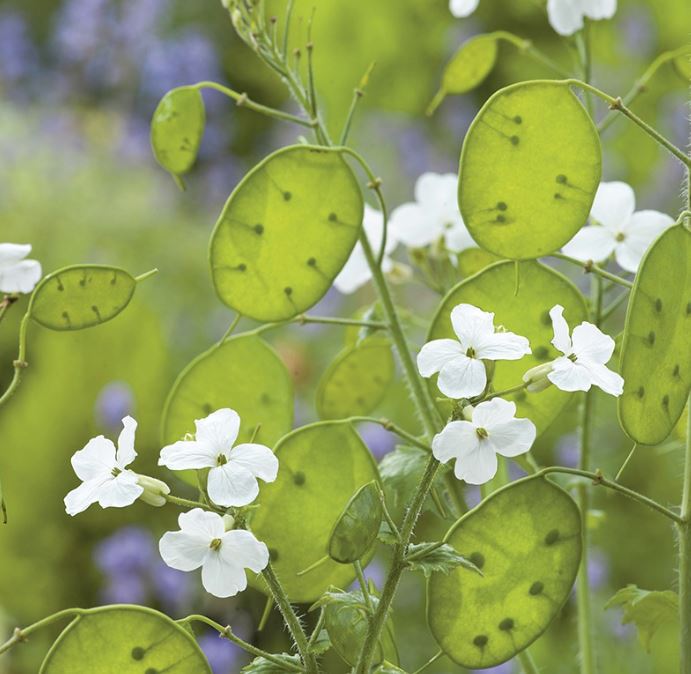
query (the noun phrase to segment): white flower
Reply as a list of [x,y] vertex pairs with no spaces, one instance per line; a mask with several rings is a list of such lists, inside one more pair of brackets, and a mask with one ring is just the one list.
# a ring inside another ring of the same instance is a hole
[[449,9],[452,15],[458,18],[463,18],[468,16],[476,10],[479,4],[479,0],[449,0]]
[[[352,251],[348,260],[335,279],[333,284],[342,294],[351,294],[368,282],[371,278],[371,272],[360,242],[358,241]],[[363,223],[364,231],[376,258],[380,249],[383,230],[383,217],[381,212],[365,204]],[[393,269],[394,263],[389,256],[398,245],[398,241],[389,223],[387,230],[387,239],[384,257],[382,261],[382,269],[386,274]]]
[[549,23],[556,32],[565,36],[571,35],[584,28],[584,17],[594,20],[609,19],[615,14],[617,7],[617,0],[548,0],[547,8]]
[[476,245],[468,232],[459,210],[457,198],[458,178],[455,174],[446,174],[424,173],[418,179],[415,186],[415,201],[401,205],[392,212],[389,226],[399,241],[412,248],[424,247],[443,238],[447,249],[455,253]]
[[159,551],[165,563],[172,568],[187,572],[202,568],[202,583],[207,592],[221,598],[233,596],[247,587],[246,568],[256,573],[261,572],[269,563],[269,553],[265,544],[257,540],[251,532],[244,530],[225,531],[223,518],[218,514],[196,508],[188,512],[180,514],[178,520],[180,531],[166,532],[159,541]]
[[605,260],[614,252],[617,263],[624,269],[635,273],[647,249],[662,232],[673,224],[674,220],[665,214],[650,210],[635,212],[635,196],[631,187],[623,182],[600,183],[591,212],[591,219],[598,223],[580,230],[563,248],[564,253],[579,260],[599,262]]
[[1,243],[0,248],[0,292],[7,293],[30,293],[41,278],[42,270],[39,261],[24,259],[31,251],[31,245],[24,244]]
[[137,424],[135,420],[128,416],[122,420],[123,428],[119,436],[117,451],[112,441],[101,435],[90,440],[84,448],[76,452],[70,461],[77,476],[83,482],[80,486],[68,493],[64,500],[66,512],[73,516],[85,510],[94,503],[98,502],[101,507],[124,507],[130,505],[144,493],[144,487],[138,483],[140,476],[126,468],[135,458],[134,440]]
[[588,391],[593,384],[599,387],[605,392],[615,396],[621,395],[623,391],[623,378],[618,374],[608,369],[605,364],[611,359],[615,346],[614,339],[603,333],[594,324],[583,322],[574,329],[570,338],[569,327],[563,316],[563,306],[557,305],[550,310],[554,333],[552,344],[565,355],[553,361],[551,371],[545,376],[560,389],[566,391]]
[[215,411],[204,419],[195,421],[196,429],[195,439],[179,441],[162,449],[158,463],[172,470],[182,470],[210,468],[207,487],[210,498],[220,506],[243,506],[252,502],[259,494],[258,478],[270,483],[276,479],[278,468],[278,459],[268,447],[259,444],[247,443],[234,446],[240,427],[240,418],[234,410],[225,408]]
[[495,332],[494,323],[494,315],[469,304],[460,304],[452,310],[450,318],[457,339],[440,339],[429,342],[423,346],[417,358],[418,370],[423,377],[429,377],[434,373],[439,372],[437,385],[442,393],[454,399],[467,398],[482,394],[488,381],[483,360],[517,360],[531,353],[528,340],[511,332]]
[[515,419],[516,408],[515,403],[497,398],[478,404],[472,411],[470,421],[452,421],[433,439],[432,448],[434,456],[441,462],[445,463],[452,459],[456,460],[454,471],[457,478],[471,484],[484,484],[495,476],[497,469],[497,454],[510,458],[528,452],[536,437],[536,426],[528,419]]

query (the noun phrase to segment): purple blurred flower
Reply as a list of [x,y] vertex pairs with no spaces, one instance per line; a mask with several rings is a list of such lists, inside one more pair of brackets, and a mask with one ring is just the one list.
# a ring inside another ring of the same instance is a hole
[[387,575],[385,567],[380,560],[374,559],[364,570],[364,576],[368,581],[372,581],[377,589],[381,590],[385,582]]
[[397,440],[395,435],[388,431],[379,424],[373,423],[366,423],[358,426],[358,431],[366,445],[377,460],[381,460],[384,456],[394,449]]
[[476,670],[476,674],[514,674],[515,670],[514,666],[513,661],[509,661],[497,666],[480,670]]
[[6,11],[0,14],[0,82],[10,86],[28,75],[36,67],[37,57],[35,48],[28,34],[26,22],[18,12]]
[[511,481],[519,479],[526,476],[527,472],[519,465],[514,461],[509,461],[508,466],[509,478]]
[[464,492],[466,502],[469,508],[473,508],[481,502],[482,498],[481,491],[479,486],[471,485],[466,485]]
[[148,570],[153,562],[157,557],[154,542],[151,535],[146,529],[136,526],[126,526],[101,542],[96,548],[94,554],[95,562],[102,571],[110,576],[119,578],[124,575],[142,573]]
[[121,425],[121,420],[127,415],[132,413],[134,402],[134,396],[129,386],[123,382],[116,381],[108,384],[101,390],[97,399],[95,406],[96,415],[98,423],[108,429],[118,429]]
[[609,565],[607,557],[603,551],[592,547],[588,554],[588,578],[590,587],[595,590],[599,589],[606,585],[609,574]]
[[578,436],[574,432],[561,437],[557,442],[556,457],[558,464],[567,467],[577,467],[580,453]]
[[196,585],[192,575],[171,568],[159,560],[153,567],[151,572],[154,591],[163,608],[169,613],[174,614],[182,612],[188,607],[194,593]]
[[141,604],[146,602],[148,595],[146,585],[143,579],[137,575],[124,573],[109,579],[106,585],[101,591],[100,595],[102,603],[111,604],[117,604],[121,603],[130,604]]
[[237,671],[247,658],[239,647],[225,639],[221,638],[216,632],[208,632],[199,637],[198,642],[200,646],[207,658],[214,674],[231,674]]

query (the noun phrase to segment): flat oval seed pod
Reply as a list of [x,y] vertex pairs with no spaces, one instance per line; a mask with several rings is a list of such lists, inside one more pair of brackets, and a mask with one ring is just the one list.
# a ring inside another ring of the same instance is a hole
[[[251,527],[255,535],[269,547],[273,566],[292,602],[313,602],[331,585],[347,587],[355,577],[353,568],[328,559],[303,575],[296,574],[312,566],[326,555],[330,538],[334,525],[355,491],[365,484],[379,479],[376,465],[370,452],[352,426],[346,422],[321,422],[300,428],[284,437],[274,449],[280,465],[277,479],[274,483],[261,485],[258,502],[262,505],[252,514]],[[253,581],[263,589],[262,580]]]
[[458,521],[447,533],[445,541],[481,569],[483,576],[459,567],[447,574],[433,573],[428,583],[428,620],[432,633],[444,652],[459,665],[472,669],[482,669],[495,666],[513,657],[540,636],[560,610],[570,594],[580,563],[582,539],[580,513],[575,502],[563,489],[540,477],[515,482],[497,491]]
[[137,281],[126,271],[116,267],[97,265],[74,265],[49,274],[36,287],[31,298],[29,312],[32,319],[47,328],[63,331],[83,329],[101,324],[117,316],[129,303],[135,291]]
[[[294,407],[292,380],[286,367],[272,348],[256,335],[239,335],[213,347],[193,360],[179,375],[168,397],[163,414],[162,431],[162,445],[170,444],[195,431],[194,421],[205,417],[218,409],[227,407],[236,410],[242,420],[237,444],[248,442],[254,437],[257,426],[256,442],[272,447],[292,426]],[[193,476],[188,479],[197,484]],[[188,473],[178,473],[184,478]]]
[[458,270],[461,276],[466,278],[479,272],[494,263],[501,260],[501,258],[480,248],[468,248],[458,253]]
[[363,559],[376,541],[383,515],[383,511],[380,496],[380,488],[376,482],[372,481],[359,489],[349,501],[334,527],[328,545],[328,554],[333,560],[343,564],[349,564]]
[[72,621],[60,635],[51,648],[41,666],[40,674],[162,674],[169,671],[178,674],[211,674],[210,666],[192,635],[165,615],[146,607],[118,605],[94,609]]
[[195,163],[205,126],[205,111],[203,99],[200,92],[192,87],[179,87],[167,92],[161,100],[154,112],[151,124],[151,144],[155,158],[162,167],[171,173],[181,186],[180,176],[188,172]]
[[210,245],[210,262],[214,286],[219,297],[225,304],[242,314],[260,321],[278,321],[288,319],[310,308],[322,298],[347,260],[360,234],[364,209],[362,195],[354,174],[338,151],[320,147],[295,146],[282,149],[269,156],[248,173],[230,196],[212,234]]
[[341,351],[323,374],[317,387],[316,398],[317,411],[321,419],[342,419],[349,416],[366,415],[373,411],[382,400],[394,375],[395,365],[390,343],[387,339],[375,335]]
[[660,443],[666,439],[680,417],[688,399],[691,382],[691,347],[689,337],[691,333],[691,233],[680,224],[667,229],[649,249],[640,265],[629,302],[621,355],[621,373],[624,379],[624,390],[618,401],[619,418],[623,429],[635,442],[650,445]]
[[[495,325],[528,338],[533,353],[517,361],[498,361],[494,363],[493,387],[496,392],[521,384],[523,374],[530,368],[549,361],[561,355],[551,344],[553,332],[548,310],[560,303],[565,309],[565,316],[570,325],[575,325],[589,318],[582,294],[566,277],[552,269],[535,261],[520,262],[517,294],[515,262],[507,261],[494,264],[452,288],[443,300],[431,323],[427,341],[444,338],[455,338],[450,319],[451,310],[458,304],[468,303],[495,314]],[[572,395],[553,386],[541,392],[533,394],[522,391],[502,397],[517,404],[517,416],[530,418],[535,424],[539,433],[545,430],[561,412]],[[431,383],[433,394],[438,395],[434,378]],[[444,413],[450,412],[450,406],[441,403]]]
[[488,251],[509,259],[526,259],[539,257],[557,250],[574,236],[587,220],[601,174],[601,154],[599,136],[588,114],[566,83],[552,81],[534,81],[510,86],[495,93],[481,109],[465,137],[460,164],[459,205],[465,223],[471,235],[480,246]]

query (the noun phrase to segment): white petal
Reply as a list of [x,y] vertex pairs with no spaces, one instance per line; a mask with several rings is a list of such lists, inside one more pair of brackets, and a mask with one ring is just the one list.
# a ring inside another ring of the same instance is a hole
[[235,595],[247,587],[246,575],[241,566],[228,562],[224,554],[223,545],[220,550],[212,552],[206,559],[202,567],[202,583],[207,592],[219,598],[226,598]]
[[488,437],[486,441],[492,448],[494,452],[506,457],[514,457],[525,453],[529,451],[536,437],[536,428],[531,420],[523,418],[506,421],[493,426],[488,431]]
[[13,265],[7,266],[0,266],[0,292],[7,293],[30,293],[41,278],[42,274],[42,269],[40,263],[34,260],[23,260]]
[[550,381],[561,390],[569,392],[578,391],[588,391],[592,383],[592,378],[587,368],[581,364],[576,363],[565,357],[561,357],[553,361],[553,370],[546,376]]
[[200,536],[204,538],[209,542],[216,538],[220,538],[224,534],[225,530],[223,519],[219,514],[206,511],[200,508],[196,508],[186,512],[181,513],[178,518],[178,523],[181,530],[187,534],[194,536]]
[[136,474],[128,470],[125,470],[115,477],[103,483],[98,494],[98,503],[102,508],[113,507],[122,508],[130,505],[134,503],[144,490],[138,483]]
[[465,451],[471,451],[477,447],[479,439],[474,425],[467,421],[453,421],[448,423],[442,431],[434,436],[432,443],[432,450],[433,454],[438,461],[445,463],[453,458],[457,458]]
[[182,531],[166,532],[159,541],[159,552],[164,562],[170,567],[182,571],[192,571],[200,567],[210,552],[210,540],[198,535],[191,535]]
[[453,226],[447,227],[444,231],[444,237],[446,248],[450,251],[457,253],[469,248],[475,247],[477,245],[473,239],[459,214],[458,218],[453,221]]
[[623,392],[623,387],[624,381],[622,377],[608,368],[604,365],[596,362],[586,361],[583,365],[588,369],[592,382],[606,393],[615,396],[620,396]]
[[489,312],[484,311],[475,306],[468,304],[458,304],[451,312],[450,318],[454,330],[464,350],[470,347],[476,347],[482,343],[482,341],[494,333],[494,314]]
[[123,425],[123,429],[120,434],[118,440],[118,447],[116,455],[116,460],[119,467],[123,469],[131,463],[137,456],[134,445],[135,435],[137,423],[132,417],[126,416],[122,421]]
[[617,8],[617,0],[581,0],[582,9],[585,15],[594,20],[608,19],[613,17]]
[[85,481],[65,496],[64,501],[65,507],[67,514],[73,516],[87,509],[89,506],[98,501],[98,495],[102,485],[108,478],[96,478],[96,479]]
[[563,316],[564,308],[560,305],[555,305],[549,312],[553,327],[554,336],[551,342],[554,347],[566,355],[570,354],[572,349],[571,340],[569,336],[569,328],[567,323]]
[[196,440],[210,445],[215,449],[217,454],[229,452],[236,440],[240,427],[240,417],[234,410],[227,408],[223,408],[212,413],[203,419],[195,421],[196,431]]
[[515,418],[516,411],[516,407],[515,403],[499,398],[494,398],[488,401],[482,402],[473,409],[472,416],[472,422],[474,427],[481,427],[487,429],[493,428],[496,424],[502,424]]
[[[363,227],[373,251],[377,254],[380,248],[383,231],[383,217],[381,211],[377,210],[365,203],[364,210]],[[398,244],[396,233],[391,227],[390,219],[387,226],[387,240],[385,248],[385,253],[392,253]]]
[[528,339],[510,332],[498,332],[487,336],[480,342],[476,348],[476,357],[481,359],[496,360],[518,360],[531,353]]
[[334,285],[338,291],[344,294],[352,294],[371,279],[371,272],[361,245],[358,241],[353,249],[348,260],[334,280]]
[[208,476],[208,493],[213,502],[222,506],[243,506],[253,502],[259,492],[258,482],[249,470],[234,462],[229,462],[223,465],[211,469]]
[[479,0],[449,0],[449,8],[452,15],[458,18],[467,17],[475,11],[479,4]]
[[573,330],[572,336],[573,352],[577,356],[578,360],[586,359],[603,364],[608,362],[612,356],[615,347],[615,343],[613,339],[591,323],[583,322]]
[[30,253],[32,249],[31,244],[0,243],[0,268],[12,266],[27,257]]
[[172,470],[181,470],[198,469],[210,467],[214,467],[217,465],[218,455],[216,451],[209,443],[191,440],[193,441],[179,441],[165,447],[161,450],[158,465],[165,466]]
[[454,471],[457,478],[465,481],[470,484],[480,485],[489,481],[496,475],[498,464],[497,458],[493,449],[485,442],[480,442],[477,448],[457,460]]
[[674,223],[673,219],[665,214],[649,210],[634,213],[627,226],[624,240],[617,245],[616,252],[617,263],[625,270],[635,273],[646,251],[663,232]]
[[75,473],[80,480],[86,481],[98,478],[106,478],[112,476],[112,471],[116,466],[115,456],[116,452],[115,447],[110,440],[101,435],[90,440],[85,447],[74,454],[71,459],[71,463]]
[[552,27],[558,34],[566,36],[571,35],[579,30],[583,27],[583,15],[581,9],[579,0],[548,0],[547,9],[549,22]]
[[246,443],[237,446],[232,449],[229,455],[229,462],[235,463],[247,469],[255,478],[259,478],[267,482],[272,482],[276,479],[279,463],[277,458],[271,449],[261,444]]
[[269,554],[267,546],[262,542],[258,541],[254,535],[250,532],[245,530],[231,530],[222,536],[222,544],[221,551],[224,558],[239,566],[249,569],[255,573],[259,573],[268,565],[269,559]]
[[407,203],[395,208],[390,217],[389,228],[394,232],[398,240],[407,246],[413,248],[419,248],[424,247],[438,240],[443,235],[443,230],[438,221],[430,217],[423,207],[416,203]]
[[619,232],[627,224],[635,209],[635,195],[632,188],[626,183],[615,181],[601,183],[596,193],[590,215],[594,220],[615,233]]
[[417,357],[417,364],[420,374],[424,377],[429,377],[434,373],[439,372],[446,363],[460,355],[464,355],[462,348],[458,341],[451,339],[438,339],[427,343],[423,346]]
[[578,231],[574,237],[566,244],[562,248],[563,253],[578,260],[585,262],[591,260],[595,262],[600,262],[606,260],[612,253],[615,249],[616,243],[615,233],[603,226],[599,225],[592,225],[584,228]]
[[439,390],[445,395],[453,399],[468,398],[481,394],[484,390],[487,382],[485,364],[480,360],[462,355],[449,362],[441,369],[437,383]]

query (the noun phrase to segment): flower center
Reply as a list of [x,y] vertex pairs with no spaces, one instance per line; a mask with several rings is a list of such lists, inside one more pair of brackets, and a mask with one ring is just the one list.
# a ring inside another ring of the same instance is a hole
[[615,239],[617,242],[621,242],[625,240],[625,234],[622,232],[620,232],[616,234]]
[[443,225],[446,230],[449,230],[453,228],[454,224],[451,222],[447,222]]
[[228,460],[225,455],[221,454],[219,454],[217,458],[217,465],[221,466],[226,464]]
[[217,551],[221,548],[222,542],[221,538],[216,538],[211,541],[210,546],[209,546],[211,550]]
[[476,428],[476,432],[477,436],[481,439],[487,439],[489,435],[486,429],[481,427],[477,427],[479,428]]
[[577,355],[573,353],[567,356],[567,358],[573,362],[576,362],[577,360]]
[[115,468],[112,468],[111,473],[113,477],[116,477],[123,471],[117,467],[113,467]]
[[473,347],[469,347],[466,351],[466,356],[470,358],[475,358],[476,354],[475,350]]

